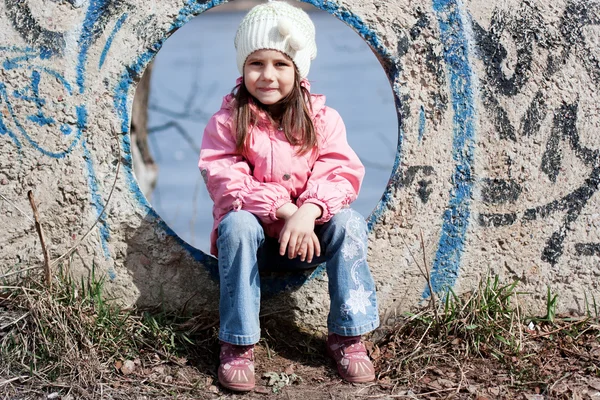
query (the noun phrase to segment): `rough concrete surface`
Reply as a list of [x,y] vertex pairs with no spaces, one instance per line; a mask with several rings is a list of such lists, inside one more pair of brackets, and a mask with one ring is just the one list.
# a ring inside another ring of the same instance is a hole
[[[388,324],[396,311],[408,310],[431,295],[415,261],[423,259],[421,232],[434,292],[471,290],[489,273],[522,281],[522,290],[534,293],[538,303],[526,304],[533,311],[543,309],[547,287],[559,295],[559,311],[585,312],[585,299],[600,298],[600,199],[598,193],[600,182],[600,2],[579,0],[540,1],[451,0],[416,1],[307,0],[344,21],[369,43],[380,60],[395,95],[399,121],[397,162],[388,187],[370,220],[369,261],[378,286],[381,313]],[[107,278],[107,289],[123,304],[152,305],[160,303],[174,310],[183,306],[201,313],[217,313],[218,290],[215,260],[183,242],[163,222],[140,191],[132,171],[129,125],[134,89],[144,69],[174,30],[220,1],[62,0],[5,0],[0,3],[0,221],[0,275],[42,264],[42,251],[32,222],[27,190],[34,190],[54,269],[61,265],[79,275],[94,272]],[[306,329],[323,329],[328,308],[326,278],[319,269],[309,276],[264,277],[264,312],[291,315]]]

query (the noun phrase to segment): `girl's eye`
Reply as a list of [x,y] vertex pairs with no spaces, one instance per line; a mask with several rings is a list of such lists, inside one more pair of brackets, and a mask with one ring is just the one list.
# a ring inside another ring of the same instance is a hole
[[256,66],[260,66],[263,64],[259,61],[252,61],[251,60],[250,65]]
[[285,67],[289,66],[289,64],[285,62],[279,62],[275,64],[278,66]]

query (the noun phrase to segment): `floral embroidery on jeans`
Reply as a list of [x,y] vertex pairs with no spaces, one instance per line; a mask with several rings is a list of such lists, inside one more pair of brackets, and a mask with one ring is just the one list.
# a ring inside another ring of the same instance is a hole
[[352,279],[356,289],[350,289],[350,297],[342,306],[342,312],[349,311],[355,314],[360,312],[366,315],[367,313],[366,307],[371,305],[369,298],[373,292],[365,290],[363,285],[358,278],[358,266],[366,264],[366,232],[361,228],[363,222],[358,216],[353,216],[346,222],[346,234],[349,240],[344,245],[342,249],[343,257],[348,260],[358,257],[352,265],[351,272]]
[[355,258],[358,254],[360,250],[359,244],[355,242],[351,242],[349,243],[345,243],[345,244],[342,249],[342,252],[344,259],[349,260]]

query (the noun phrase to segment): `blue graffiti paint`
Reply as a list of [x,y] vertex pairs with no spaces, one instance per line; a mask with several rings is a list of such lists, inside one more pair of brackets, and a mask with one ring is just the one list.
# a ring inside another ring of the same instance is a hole
[[419,118],[418,135],[418,139],[419,143],[421,143],[425,133],[426,127],[426,119],[424,107],[421,104],[419,111]]
[[[133,174],[131,156],[131,146],[129,134],[130,117],[129,112],[130,105],[127,99],[131,88],[136,78],[142,75],[144,69],[167,38],[162,38],[156,42],[122,73],[114,91],[114,107],[121,124],[121,147],[123,151],[124,174],[130,190],[146,213],[148,218],[154,219],[158,228],[163,230],[168,235],[172,237],[198,261],[204,265],[213,279],[218,280],[218,267],[216,259],[191,246],[182,240],[160,217],[151,206],[141,191]],[[334,15],[352,27],[389,63],[388,76],[391,81],[395,81],[398,74],[397,61],[382,44],[376,32],[368,27],[358,16],[330,2],[321,0],[303,0]],[[298,286],[305,282],[324,276],[325,266],[321,265],[309,274],[303,273],[293,274],[287,279],[265,279],[262,285],[268,289],[266,293],[274,294],[285,289]],[[195,0],[187,0],[184,6],[180,10],[168,31],[171,32],[179,28],[193,17],[198,14],[224,2],[218,0],[201,3]],[[392,191],[388,187],[376,210],[372,213],[367,222],[370,229],[383,211],[392,195]],[[393,168],[392,177],[399,171],[400,159],[398,155]],[[399,128],[398,154],[401,154],[401,145],[403,141],[402,129]]]
[[[62,152],[52,152],[41,147],[26,131],[18,120],[13,108],[9,100],[5,85],[0,82],[0,98],[5,104],[9,114],[12,118],[17,128],[23,137],[37,150],[41,153],[47,156],[58,159],[63,158],[70,153],[77,144],[82,134],[82,130],[78,129],[76,136],[67,149]],[[7,129],[11,138],[15,141],[16,135],[11,130]],[[6,128],[5,124],[2,125]],[[18,145],[20,149],[20,144],[18,144]]]
[[38,57],[42,57],[36,54],[31,57],[26,58],[18,57],[10,59],[6,59],[3,63],[3,69],[10,70],[20,68],[24,68],[30,70],[43,72],[53,77],[61,83],[67,91],[69,95],[72,95],[72,88],[69,82],[59,73],[49,68],[40,66],[32,65],[27,63],[25,64],[21,63],[21,61],[28,61],[33,58]]
[[[16,146],[19,151],[21,150],[22,146],[22,145],[16,136],[12,131],[7,128],[4,122],[2,113],[0,113],[0,134],[4,135],[8,135]],[[0,93],[3,89],[5,91],[4,85],[0,82]],[[0,96],[0,100],[3,100],[2,96],[1,98]]]
[[[359,17],[348,10],[331,1],[325,0],[302,0],[335,16],[355,30],[382,58],[388,62],[387,75],[390,82],[395,82],[400,73],[397,60],[382,43],[376,32],[372,29]],[[383,194],[381,199],[371,214],[367,219],[367,225],[370,232],[377,221],[381,218],[393,196],[393,186],[388,184]],[[400,164],[402,153],[402,147],[404,136],[403,125],[403,119],[399,118],[398,138],[397,147],[397,154],[390,177],[392,178],[399,173]],[[401,107],[397,94],[394,100],[399,111]]]
[[[92,204],[96,210],[96,217],[99,217],[104,207],[98,184],[98,180],[95,173],[92,157],[87,146],[87,142],[84,138],[81,143],[83,151],[83,157],[86,165],[88,182],[89,189],[90,187]],[[106,259],[110,258],[110,253],[107,242],[110,238],[110,233],[106,219],[106,214],[102,214],[99,220],[98,225],[102,247]],[[78,123],[80,122],[85,125],[87,117],[87,113],[83,107],[78,109]]]
[[[45,116],[42,108],[46,103],[45,99],[40,97],[39,88],[41,77],[39,71],[33,69],[31,77],[31,85],[25,88],[21,91],[14,91],[13,96],[35,104],[38,112],[34,115],[29,115],[27,118],[31,121],[41,126],[49,125],[55,123],[54,118]],[[31,96],[26,95],[30,92],[32,92]]]
[[25,55],[9,59],[7,58],[3,63],[3,65],[4,69],[8,70],[17,68],[21,65],[20,63],[25,61],[26,62],[32,59],[37,58],[38,58],[38,55],[27,54]]
[[124,13],[117,21],[111,33],[108,38],[101,54],[98,68],[101,69],[104,63],[109,50],[116,35],[121,28],[123,24],[128,17],[128,13]]
[[72,128],[69,126],[65,124],[62,124],[60,127],[61,132],[65,135],[70,135],[72,132]]
[[170,31],[181,27],[192,18],[197,15],[209,9],[225,2],[225,0],[216,0],[201,2],[197,0],[186,0],[185,5],[181,8],[176,17],[174,22],[171,27]]
[[99,19],[101,15],[103,7],[105,6],[106,0],[91,0],[88,8],[84,22],[82,26],[82,31],[78,41],[80,50],[78,56],[78,64],[76,68],[76,80],[80,93],[84,93],[85,75],[85,68],[87,61],[87,55],[90,47],[93,41],[94,26]]
[[26,53],[39,54],[38,50],[35,49],[31,47],[25,47],[23,48],[15,46],[0,46],[0,51],[14,52],[21,53]]
[[328,0],[301,0],[325,11],[344,22],[352,28],[382,57],[389,62],[387,74],[391,82],[398,75],[398,64],[396,59],[383,44],[376,32],[367,25],[360,17],[348,10],[340,6],[335,2]]
[[[464,23],[461,17],[457,0],[433,0],[433,7],[438,19],[441,33],[441,41],[444,45],[444,58],[450,79],[450,87],[453,110],[453,147],[452,152],[456,167],[452,180],[454,186],[451,191],[449,204],[444,214],[441,234],[431,274],[431,284],[434,292],[443,294],[454,285],[459,273],[460,261],[463,252],[470,215],[470,207],[473,188],[473,158],[475,135],[475,122],[474,93],[468,47],[469,43],[466,35]],[[430,290],[427,286],[423,293],[423,298],[431,296]]]

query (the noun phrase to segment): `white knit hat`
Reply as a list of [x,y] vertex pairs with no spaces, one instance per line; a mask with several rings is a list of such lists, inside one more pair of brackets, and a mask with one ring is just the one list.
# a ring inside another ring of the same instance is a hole
[[310,64],[317,54],[314,25],[306,12],[301,9],[281,1],[269,1],[268,3],[257,5],[250,10],[239,25],[234,42],[237,53],[237,62],[239,71],[243,76],[243,67],[248,56],[255,51],[262,49],[271,49],[280,51],[290,57],[298,69],[301,78],[306,78],[310,68]]

